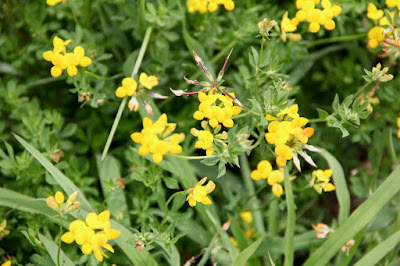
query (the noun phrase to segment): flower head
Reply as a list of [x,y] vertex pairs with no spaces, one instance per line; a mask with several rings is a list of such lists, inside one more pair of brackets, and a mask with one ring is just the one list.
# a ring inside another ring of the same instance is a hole
[[94,213],[89,213],[86,218],[86,222],[80,220],[76,220],[70,223],[69,227],[69,231],[62,235],[61,238],[62,241],[69,244],[75,242],[82,247],[80,248],[84,254],[88,255],[93,252],[97,260],[101,262],[103,261],[103,257],[107,257],[107,256],[102,249],[103,247],[113,253],[114,249],[107,242],[116,238],[120,235],[120,231],[110,228],[110,224],[109,220],[110,214],[108,210],[104,211],[98,215]]
[[335,190],[335,186],[331,183],[330,184],[330,179],[332,175],[332,169],[328,169],[324,170],[319,169],[312,172],[312,178],[310,181],[310,186],[313,186],[316,191],[321,195],[322,191],[329,192]]
[[6,236],[10,234],[10,231],[6,229],[7,225],[7,221],[5,218],[0,224],[0,240],[1,240]]
[[53,40],[53,47],[54,45],[53,51],[50,50],[43,53],[43,58],[47,61],[52,62],[53,66],[50,71],[52,76],[55,77],[59,77],[66,68],[68,75],[73,76],[77,75],[77,70],[78,72],[77,66],[79,65],[83,67],[87,67],[87,66],[91,65],[92,61],[89,57],[85,56],[84,49],[80,46],[75,47],[74,52],[69,54],[66,50],[66,46],[70,43],[70,39],[65,41],[60,38],[56,36]]
[[76,196],[77,198],[78,191],[76,191],[70,195],[66,203],[64,203],[64,195],[61,191],[57,191],[54,197],[50,196],[46,198],[46,202],[49,207],[56,211],[61,215],[63,215],[71,212],[77,209],[80,205],[79,201],[76,201]]
[[326,224],[322,223],[318,223],[317,225],[312,225],[312,226],[316,233],[316,238],[326,238],[331,230],[330,229]]
[[172,134],[177,124],[167,122],[167,114],[162,114],[155,123],[150,118],[146,117],[143,120],[143,128],[141,132],[136,132],[131,134],[131,139],[135,142],[141,144],[138,153],[143,156],[152,153],[152,157],[155,163],[159,163],[163,160],[163,156],[168,153],[176,154],[182,152],[182,148],[179,144],[184,138],[184,134],[178,134],[176,133]]
[[215,189],[215,184],[213,181],[209,181],[206,185],[202,185],[206,182],[207,178],[208,177],[205,177],[199,181],[196,185],[195,187],[188,189],[187,193],[189,194],[186,199],[191,207],[195,206],[197,202],[199,202],[205,205],[209,205],[212,204],[211,200],[206,196],[209,194]]

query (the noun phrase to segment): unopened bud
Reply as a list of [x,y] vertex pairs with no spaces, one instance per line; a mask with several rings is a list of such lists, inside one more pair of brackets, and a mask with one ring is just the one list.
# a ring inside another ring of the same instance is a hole
[[64,196],[62,192],[58,191],[57,191],[54,198],[57,204],[60,206],[63,204],[64,200]]
[[51,197],[47,197],[46,200],[46,204],[51,208],[57,211],[59,210],[59,206],[55,200],[53,196],[49,196]]
[[79,191],[76,191],[72,193],[69,197],[67,201],[67,203],[72,204],[73,204],[76,199],[78,192]]
[[229,229],[231,221],[231,219],[229,219],[229,220],[225,222],[222,226],[222,230],[227,231]]
[[130,111],[134,110],[133,111],[137,112],[139,108],[139,102],[138,102],[136,97],[134,95],[129,102],[128,105],[128,109],[129,107]]

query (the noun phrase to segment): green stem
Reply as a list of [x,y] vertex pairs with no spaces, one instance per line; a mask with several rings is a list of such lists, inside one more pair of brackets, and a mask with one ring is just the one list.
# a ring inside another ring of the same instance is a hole
[[87,75],[100,80],[111,80],[119,78],[123,76],[124,75],[123,73],[117,74],[113,76],[109,77],[103,77],[95,74],[91,72],[86,70],[84,73],[87,74]]
[[388,146],[391,157],[392,157],[393,165],[397,165],[398,161],[397,163],[397,158],[394,147],[393,143],[392,132],[392,128],[389,128],[388,133],[389,133],[388,140]]
[[263,48],[265,40],[263,36],[261,43],[260,51],[257,64],[256,73],[255,72],[256,79],[261,65],[261,63],[263,52]]
[[[102,155],[102,159],[103,161],[107,154],[112,141],[116,130],[126,105],[127,98],[125,97],[122,101],[116,116],[110,132],[105,146]],[[138,57],[131,75],[132,79],[137,73],[141,64],[149,42],[152,31],[152,27],[148,27],[146,30],[145,36],[141,47],[139,53]]]
[[284,266],[292,266],[294,263],[294,242],[295,220],[295,206],[293,192],[290,178],[287,167],[286,165],[284,168],[284,186],[286,197],[287,218],[287,222],[284,241],[284,253],[285,257]]
[[101,158],[103,161],[107,154],[112,141],[116,130],[119,123],[121,117],[125,108],[126,102],[127,102],[127,98],[125,97],[121,102],[121,103],[116,116],[115,118],[110,132],[105,146],[102,154],[102,158]]
[[67,77],[63,76],[61,76],[56,78],[52,77],[41,79],[34,81],[25,85],[26,88],[29,88],[38,86],[42,85],[59,81],[63,80]]
[[76,16],[73,8],[71,3],[69,2],[68,1],[68,5],[72,15],[75,22],[75,24],[80,26],[80,24]]
[[277,224],[279,209],[278,201],[276,200],[275,200],[271,202],[268,213],[268,231],[271,237],[276,236],[277,236],[278,232],[278,222]]
[[57,266],[60,266],[60,254],[62,242],[61,238],[62,234],[62,223],[63,215],[60,214],[60,225],[59,230],[60,228],[59,232],[60,236],[58,249],[57,254]]
[[244,112],[235,116],[234,115],[234,119],[241,118],[246,116],[252,113],[249,111],[245,111],[247,112]]
[[180,195],[178,194],[186,193],[186,191],[178,191],[171,195],[165,204],[165,213],[163,218],[161,222],[160,223],[159,227],[161,230],[161,228],[164,224],[165,223],[168,216],[168,211],[169,213],[168,206],[169,204],[175,196]]
[[361,39],[366,37],[367,35],[367,33],[362,33],[358,34],[344,36],[340,36],[329,38],[321,39],[314,41],[310,43],[305,47],[310,48],[312,48],[311,47],[323,44],[340,42],[344,42],[348,41]]
[[327,121],[323,118],[317,118],[315,119],[309,119],[309,123],[314,123],[323,122]]
[[[251,178],[250,173],[251,175],[249,164],[247,158],[245,154],[241,154],[240,157],[241,172],[247,193],[251,195],[257,194],[256,193],[253,181]],[[254,218],[255,224],[257,231],[262,235],[266,234],[265,233],[265,229],[261,211],[259,209],[259,203],[257,198],[256,198],[250,202],[251,209],[258,210],[254,212]]]
[[139,68],[141,64],[149,42],[152,31],[152,27],[148,26],[146,30],[144,39],[137,59],[133,70],[131,76],[131,78],[135,78],[134,77],[138,72]]
[[203,159],[217,157],[215,156],[190,156],[180,155],[168,153],[168,154],[165,155],[170,156],[183,159],[190,160],[198,160]]

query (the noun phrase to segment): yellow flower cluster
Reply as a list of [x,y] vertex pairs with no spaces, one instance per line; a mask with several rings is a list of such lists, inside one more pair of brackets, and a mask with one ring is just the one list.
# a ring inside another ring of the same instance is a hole
[[191,207],[193,207],[199,202],[205,205],[209,205],[213,203],[212,202],[207,196],[209,194],[215,189],[215,184],[213,181],[209,181],[206,185],[203,184],[207,181],[207,177],[205,177],[199,181],[196,185],[196,186],[187,190],[188,195],[186,199]]
[[321,195],[322,191],[329,192],[335,190],[335,186],[331,183],[329,182],[332,175],[332,169],[321,170],[319,169],[312,172],[312,177],[310,181],[310,186],[313,186],[316,191]]
[[[385,30],[384,26],[391,26],[387,18],[384,14],[383,10],[377,8],[374,3],[370,2],[367,7],[367,17],[374,21],[375,26],[370,29],[368,33],[368,46],[373,49],[377,47],[379,43],[383,41],[386,36],[394,35],[397,44],[399,44],[399,41],[395,31],[391,30]],[[393,20],[396,11],[400,16],[400,1],[394,0],[386,0],[386,6],[389,8],[397,8],[397,10],[388,12]]]
[[80,202],[75,200],[77,196],[78,192],[79,191],[76,191],[70,195],[66,203],[64,203],[64,196],[62,192],[58,191],[57,191],[54,197],[50,196],[46,198],[46,202],[49,207],[56,211],[61,215],[63,215],[71,212],[75,210],[80,207]]
[[233,0],[187,0],[187,4],[188,12],[191,13],[198,11],[201,13],[206,13],[207,11],[211,12],[215,12],[218,8],[218,5],[223,5],[226,10],[230,11],[234,9],[235,8],[235,4]]
[[254,180],[267,179],[268,184],[273,187],[272,188],[272,192],[278,197],[282,196],[283,191],[282,186],[278,183],[281,183],[284,179],[283,169],[281,168],[278,170],[272,170],[272,166],[269,161],[265,160],[263,160],[258,163],[257,168],[257,169],[252,171],[251,174],[251,178]]
[[[292,32],[296,31],[297,27],[300,22],[307,21],[309,22],[309,28],[310,32],[315,33],[319,32],[320,26],[324,26],[326,30],[332,30],[336,27],[333,18],[337,16],[341,13],[341,7],[337,5],[332,5],[329,0],[296,0],[296,6],[298,10],[294,18],[290,19],[286,17],[283,18],[281,24],[282,29],[287,32]],[[316,4],[318,4],[320,3],[323,9],[316,8]]]
[[110,212],[107,210],[102,212],[98,215],[94,213],[89,213],[86,217],[85,221],[80,220],[76,220],[70,223],[69,227],[69,231],[62,235],[61,240],[64,242],[69,244],[75,242],[81,246],[82,253],[88,255],[93,252],[96,259],[101,262],[103,261],[103,256],[107,257],[107,256],[102,249],[103,247],[113,253],[115,252],[111,245],[107,243],[108,241],[116,238],[120,235],[120,231],[110,228]]
[[46,4],[50,6],[53,6],[61,2],[63,2],[63,4],[67,2],[67,0],[46,0]]
[[194,136],[198,138],[198,140],[195,144],[195,148],[200,149],[206,150],[206,155],[209,156],[213,154],[215,150],[212,146],[214,141],[214,140],[224,142],[228,137],[226,130],[221,133],[218,132],[221,130],[221,126],[217,126],[212,133],[212,129],[208,126],[208,122],[206,121],[202,121],[201,126],[202,124],[203,130],[199,130],[195,128],[192,128],[190,132]]
[[279,167],[282,167],[286,165],[287,161],[293,159],[293,151],[296,152],[302,149],[314,132],[314,129],[310,127],[302,128],[308,123],[308,119],[304,117],[300,117],[298,113],[298,105],[295,104],[277,114],[278,118],[282,121],[277,120],[276,118],[268,114],[266,115],[266,119],[271,121],[268,126],[268,131],[265,135],[265,138],[268,143],[275,144],[276,162]]
[[152,157],[155,163],[159,163],[163,160],[163,156],[169,152],[173,154],[182,153],[182,148],[179,144],[185,137],[183,133],[179,134],[178,133],[170,134],[175,130],[176,124],[167,122],[167,115],[163,113],[155,123],[150,118],[146,117],[143,120],[143,128],[141,132],[136,132],[131,134],[131,139],[135,142],[141,144],[138,153],[143,156],[152,153]]
[[7,225],[7,221],[5,218],[0,224],[0,240],[1,240],[6,236],[10,234],[10,231],[6,229]]
[[398,117],[396,122],[397,124],[398,131],[397,132],[397,138],[400,138],[400,117]]
[[[118,98],[123,98],[127,96],[131,96],[136,92],[138,87],[137,83],[134,79],[130,78],[124,78],[122,82],[122,86],[118,87],[115,93]],[[148,76],[147,74],[143,72],[139,77],[139,81],[141,85],[145,88],[150,90],[154,87],[158,85],[158,78],[155,76]]]
[[[233,106],[233,99],[227,95],[225,95],[218,93],[214,90],[209,90],[208,94],[202,92],[198,93],[198,98],[200,102],[199,109],[193,114],[193,118],[197,120],[202,120],[206,117],[209,121],[209,125],[213,128],[217,127],[221,123],[227,128],[233,127],[234,123],[232,117],[240,113],[242,109],[238,106]],[[231,96],[235,98],[234,93],[230,93]]]
[[56,36],[53,40],[54,49],[47,51],[43,53],[43,58],[47,61],[52,62],[53,66],[51,69],[51,75],[56,78],[62,74],[63,70],[67,69],[67,73],[71,76],[77,75],[77,66],[79,65],[83,67],[86,67],[92,64],[92,60],[89,57],[85,56],[85,50],[80,46],[75,47],[73,53],[66,53],[66,46],[72,41],[68,40],[64,41],[60,38]]

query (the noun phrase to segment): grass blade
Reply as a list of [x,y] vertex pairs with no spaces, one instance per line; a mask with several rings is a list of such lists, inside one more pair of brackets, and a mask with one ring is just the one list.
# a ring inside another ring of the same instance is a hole
[[374,248],[359,260],[354,266],[367,266],[371,265],[371,266],[375,265],[391,251],[393,250],[400,241],[400,231],[397,231],[397,232],[389,237]]
[[80,209],[81,208],[87,211],[93,211],[93,208],[84,195],[71,181],[68,177],[67,177],[57,168],[48,160],[37,150],[23,139],[17,135],[13,134],[16,139],[44,168],[48,171],[67,194],[69,195],[78,190],[77,200],[81,203]]
[[240,253],[236,258],[233,263],[234,266],[238,266],[245,265],[246,263],[249,259],[255,252],[264,238],[265,237],[261,237],[253,243],[248,247],[241,252]]
[[328,152],[326,150],[322,150],[320,153],[325,159],[328,163],[329,166],[333,171],[332,177],[336,188],[335,191],[339,204],[339,215],[338,217],[339,225],[343,223],[349,216],[350,212],[350,196],[345,177],[344,172],[340,164],[337,159]]
[[303,266],[323,265],[327,264],[330,260],[348,240],[352,239],[358,232],[364,228],[381,209],[384,205],[388,203],[391,198],[400,190],[400,166],[398,166],[369,198],[355,210],[349,218],[345,220],[341,226],[324,242],[322,246],[317,249],[308,259]]
[[[56,244],[50,239],[43,235],[39,233],[39,239],[43,244],[49,254],[55,265],[57,265],[57,259],[58,245]],[[67,266],[73,266],[75,265],[69,258],[61,249],[60,252],[60,265]]]

